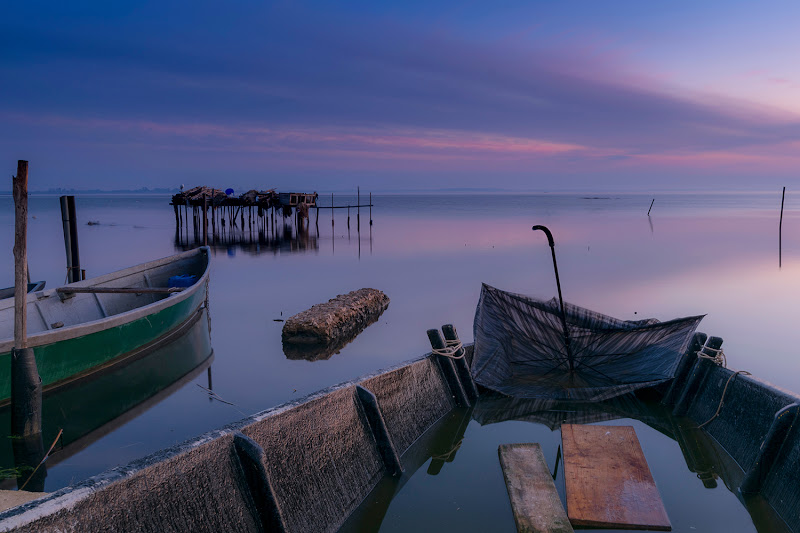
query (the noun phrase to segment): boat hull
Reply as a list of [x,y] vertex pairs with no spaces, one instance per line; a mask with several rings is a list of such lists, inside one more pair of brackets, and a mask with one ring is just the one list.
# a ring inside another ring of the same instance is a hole
[[[36,343],[32,346],[43,388],[45,392],[85,378],[119,363],[138,352],[144,347],[155,343],[191,318],[206,300],[208,284],[208,268],[195,285],[185,291],[153,304],[153,312],[146,312],[148,306],[133,311],[127,316],[110,317],[114,320],[108,327],[86,325],[85,334],[75,335],[55,336],[53,342]],[[0,407],[10,401],[11,365],[11,350],[0,353]]]

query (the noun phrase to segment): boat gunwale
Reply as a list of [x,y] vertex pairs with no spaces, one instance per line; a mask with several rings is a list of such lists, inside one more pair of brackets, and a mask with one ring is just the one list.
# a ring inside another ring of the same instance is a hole
[[[95,320],[53,330],[48,330],[27,336],[27,347],[34,348],[95,333],[131,322],[168,308],[195,295],[201,286],[207,288],[210,266],[210,250],[204,246],[195,249],[126,268],[97,277],[52,289],[27,294],[27,304],[34,304],[42,297],[57,297],[57,288],[70,287],[91,287],[140,272],[144,272],[204,253],[206,257],[205,269],[197,282],[184,291],[173,293],[168,297],[121,313]],[[14,346],[14,337],[0,340],[0,354],[9,353]],[[13,300],[6,303],[0,301],[0,312],[13,306]]]

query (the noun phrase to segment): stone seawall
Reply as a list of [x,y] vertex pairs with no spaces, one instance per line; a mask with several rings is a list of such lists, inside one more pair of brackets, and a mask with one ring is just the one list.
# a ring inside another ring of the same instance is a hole
[[107,530],[153,532],[176,531],[213,532],[226,530],[247,531],[325,532],[336,531],[387,473],[399,475],[387,449],[401,456],[422,434],[457,406],[437,360],[429,356],[380,373],[326,389],[301,400],[278,406],[122,467],[117,468],[0,514],[0,531],[74,532]]

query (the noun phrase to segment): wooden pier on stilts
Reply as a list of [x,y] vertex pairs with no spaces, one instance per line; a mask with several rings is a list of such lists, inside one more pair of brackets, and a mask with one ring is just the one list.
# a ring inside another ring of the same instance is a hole
[[331,209],[332,226],[334,209],[348,209],[348,230],[350,208],[356,209],[356,227],[360,232],[360,207],[369,208],[371,227],[372,223],[372,194],[368,204],[360,204],[360,189],[358,189],[356,205],[335,205],[332,193],[330,205],[318,205],[318,193],[278,192],[274,189],[262,190],[251,190],[235,197],[230,189],[226,191],[200,185],[180,192],[172,196],[170,204],[174,210],[176,226],[176,244],[188,247],[203,245],[227,245],[258,246],[265,243],[290,241],[302,249],[316,247],[316,239],[310,236],[310,210],[315,209],[315,229],[319,238],[319,210]]

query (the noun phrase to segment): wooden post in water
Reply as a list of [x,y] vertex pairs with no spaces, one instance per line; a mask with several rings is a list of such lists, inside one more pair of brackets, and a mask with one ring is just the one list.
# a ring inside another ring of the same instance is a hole
[[28,204],[27,197],[28,161],[19,160],[17,175],[13,180],[13,195],[15,206],[15,241],[13,250],[15,262],[14,321],[14,344],[11,361],[11,433],[22,438],[38,435],[41,442],[41,419],[42,387],[35,360],[33,349],[27,347],[27,283],[26,279],[27,263],[27,226]]
[[781,206],[779,226],[779,269],[782,265],[782,220],[784,207],[785,193],[785,187],[783,187],[782,199]]
[[27,347],[26,328],[27,317],[26,306],[27,284],[26,280],[27,264],[27,251],[26,247],[27,231],[27,195],[28,161],[18,160],[17,176],[13,180],[13,197],[15,205],[15,241],[13,251],[15,262],[15,289],[14,293],[15,301],[14,339],[16,348],[23,349]]
[[203,243],[205,247],[208,241],[207,236],[208,229],[208,225],[207,208],[208,208],[206,196],[204,192],[203,197]]
[[655,201],[654,197],[651,202],[650,208],[648,210],[647,216],[650,216],[650,212],[654,203],[654,199]]
[[370,203],[369,212],[369,223],[371,227],[373,223],[372,218],[372,213],[371,215],[372,209],[372,194],[370,191],[369,196],[369,205]]
[[360,187],[361,186],[357,187],[357,231],[360,236]]
[[216,206],[212,198],[211,210],[212,216],[211,215],[212,227],[212,241],[215,241],[216,237]]
[[74,196],[61,196],[60,199],[64,237],[69,283],[77,282],[81,280],[79,251],[77,231],[77,220]]
[[333,227],[334,225],[334,211],[333,207],[334,203],[334,195],[335,194],[331,193],[331,223]]

